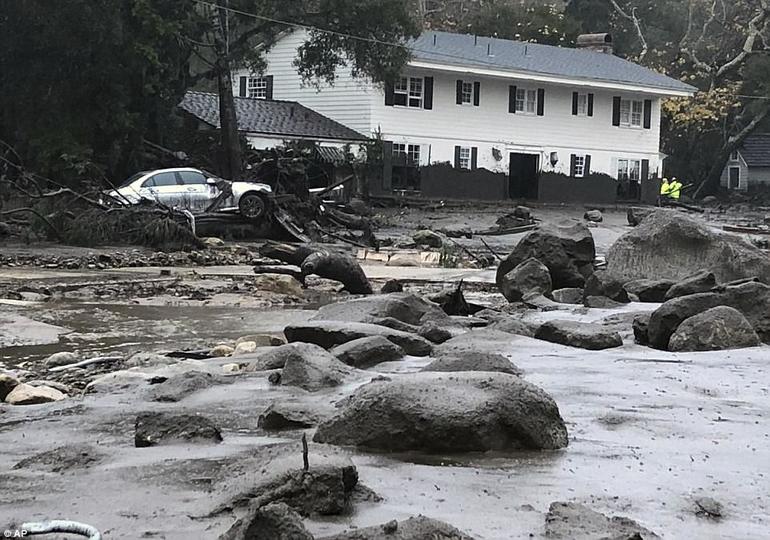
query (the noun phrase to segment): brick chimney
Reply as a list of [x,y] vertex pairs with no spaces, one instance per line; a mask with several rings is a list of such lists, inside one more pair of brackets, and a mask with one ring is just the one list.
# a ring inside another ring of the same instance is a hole
[[595,34],[582,34],[577,37],[576,43],[578,48],[588,49],[609,54],[613,53],[612,35],[608,33],[597,33]]

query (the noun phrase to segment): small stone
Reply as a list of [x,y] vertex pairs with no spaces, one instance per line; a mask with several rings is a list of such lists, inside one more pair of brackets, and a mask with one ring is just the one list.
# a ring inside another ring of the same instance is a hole
[[233,354],[235,349],[234,348],[224,344],[220,344],[211,349],[209,353],[212,357],[224,357],[229,356]]
[[695,503],[697,508],[696,515],[717,519],[721,518],[723,515],[723,505],[711,497],[703,496],[695,499]]
[[254,280],[254,284],[256,288],[262,291],[266,291],[293,296],[303,296],[303,291],[300,282],[292,276],[283,274],[273,274],[267,273],[255,276]]
[[12,405],[32,405],[59,401],[67,397],[63,393],[55,389],[45,386],[32,386],[24,383],[20,383],[12,389],[5,398],[5,402]]
[[236,346],[243,342],[255,342],[258,348],[259,347],[280,346],[286,343],[281,337],[265,334],[256,334],[252,335],[240,336],[235,342]]
[[207,237],[202,239],[203,244],[208,247],[220,247],[225,245],[225,243],[222,239],[215,237]]
[[222,369],[224,373],[238,373],[242,370],[240,364],[234,363],[223,364]]
[[399,292],[403,292],[403,286],[398,280],[394,279],[390,279],[382,286],[381,290],[381,294],[386,294]]
[[235,355],[253,353],[257,348],[257,343],[253,341],[242,341],[244,342],[237,343],[235,348],[232,354]]
[[49,368],[73,364],[80,360],[79,356],[72,352],[67,352],[64,351],[55,353],[50,356],[44,361],[44,365]]
[[593,222],[598,223],[603,221],[603,216],[601,211],[595,209],[587,211],[584,215],[584,219],[589,222]]
[[396,520],[392,520],[382,525],[383,531],[383,533],[388,534],[394,534],[397,532],[398,528],[398,523]]

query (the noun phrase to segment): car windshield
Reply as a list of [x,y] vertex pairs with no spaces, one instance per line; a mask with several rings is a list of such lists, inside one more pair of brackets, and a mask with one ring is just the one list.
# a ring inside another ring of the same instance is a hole
[[148,174],[148,171],[142,171],[133,175],[119,185],[119,188],[127,187],[128,186],[135,181],[145,175]]

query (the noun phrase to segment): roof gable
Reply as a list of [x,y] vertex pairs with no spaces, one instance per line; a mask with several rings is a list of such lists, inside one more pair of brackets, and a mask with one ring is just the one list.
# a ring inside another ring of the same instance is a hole
[[413,59],[447,65],[509,71],[519,73],[595,81],[599,83],[624,84],[680,93],[693,93],[697,88],[613,55],[580,48],[569,48],[462,34],[429,31],[422,34],[410,43]]
[[744,141],[739,151],[744,160],[749,167],[770,167],[770,133],[756,133],[748,136]]
[[[279,137],[291,137],[315,139],[328,139],[350,141],[366,141],[367,137],[325,116],[295,102],[235,97],[234,100],[239,131]],[[218,94],[193,91],[187,91],[179,107],[204,122],[216,128],[220,127]]]

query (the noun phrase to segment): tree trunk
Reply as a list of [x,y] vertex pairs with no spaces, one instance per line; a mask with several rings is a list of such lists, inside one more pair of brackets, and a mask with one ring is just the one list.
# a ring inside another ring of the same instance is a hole
[[227,27],[227,10],[219,8],[218,13],[219,29],[215,33],[216,69],[219,99],[220,132],[224,171],[228,179],[235,180],[240,179],[242,166],[241,150],[239,138],[229,58]]
[[770,105],[765,105],[759,112],[755,114],[750,123],[739,132],[728,139],[717,154],[713,164],[706,177],[700,184],[693,195],[693,199],[716,192],[719,186],[722,173],[727,162],[732,152],[736,150],[742,143],[764,119],[770,112]]

